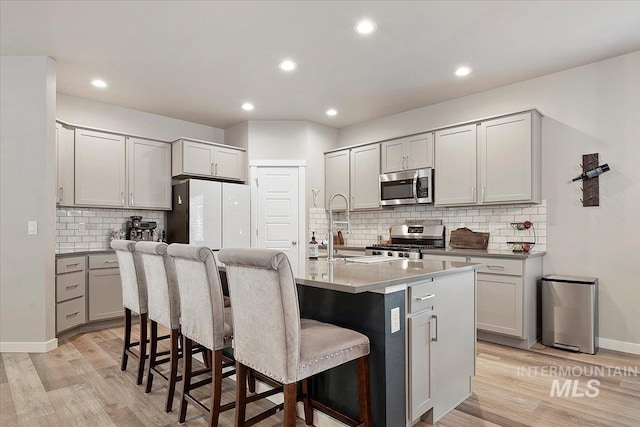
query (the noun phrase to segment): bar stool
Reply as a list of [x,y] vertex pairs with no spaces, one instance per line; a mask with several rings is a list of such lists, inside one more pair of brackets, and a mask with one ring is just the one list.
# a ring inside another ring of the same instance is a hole
[[[135,242],[126,240],[111,240],[111,247],[115,252],[118,259],[122,290],[125,322],[124,335],[124,342],[122,354],[121,371],[126,371],[129,356],[138,361],[137,385],[142,384],[147,346],[147,316],[148,316],[146,283],[139,259],[134,253],[135,249]],[[140,333],[138,342],[131,342],[132,312],[139,315]],[[139,352],[135,353],[131,348],[139,346]]]
[[[289,261],[285,254],[276,250],[262,249],[221,249],[218,259],[225,264],[233,313],[237,387],[235,427],[239,427],[253,424],[284,407],[284,427],[294,427],[296,422],[296,402],[301,399],[304,404],[305,421],[308,426],[313,424],[313,407],[353,426],[372,426],[370,406],[369,371],[370,340],[360,333],[333,325],[300,317],[296,284]],[[311,399],[308,393],[308,379],[314,375],[353,360],[357,360],[360,417],[361,421],[354,420],[321,403]],[[284,403],[245,421],[247,397],[245,382],[248,367],[282,384],[284,389]],[[302,381],[302,396],[297,396],[297,384]]]
[[[218,426],[219,413],[235,407],[235,401],[221,406],[221,387],[223,378],[235,374],[233,370],[223,373],[223,368],[233,366],[234,360],[223,355],[223,349],[231,347],[233,329],[231,318],[231,308],[225,306],[219,274],[212,251],[208,247],[182,244],[171,244],[168,248],[168,253],[173,259],[181,303],[181,324],[184,346],[183,350],[187,355],[195,342],[213,351],[212,377],[191,384],[192,378],[210,371],[206,369],[197,371],[192,371],[192,359],[184,356],[183,385],[179,422],[185,421],[188,402],[194,404],[199,410],[207,415],[211,426]],[[191,394],[193,390],[211,382],[211,407],[207,408]]]
[[[175,275],[173,261],[167,254],[167,244],[154,242],[137,242],[135,246],[136,253],[138,253],[142,265],[147,286],[148,300],[148,316],[151,326],[151,333],[146,393],[151,393],[154,377],[157,376],[167,384],[167,395],[165,407],[165,412],[171,412],[176,383],[181,379],[178,373],[180,327],[179,323],[180,313],[180,300]],[[158,352],[158,324],[170,329],[170,351]],[[158,370],[158,366],[169,361],[170,363],[168,376]],[[161,359],[157,357],[168,356],[170,357]]]

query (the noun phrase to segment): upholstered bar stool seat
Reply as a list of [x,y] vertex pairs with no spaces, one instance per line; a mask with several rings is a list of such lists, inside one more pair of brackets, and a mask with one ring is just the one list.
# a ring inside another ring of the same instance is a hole
[[[300,318],[297,289],[289,261],[285,254],[277,250],[259,249],[221,249],[218,259],[225,264],[230,296],[233,309],[235,352],[237,378],[236,415],[236,427],[251,425],[284,407],[284,427],[294,427],[296,422],[296,402],[301,399],[304,403],[306,425],[313,425],[312,408],[316,408],[351,426],[371,426],[369,378],[369,361],[370,343],[366,336],[355,331],[313,320]],[[319,402],[313,400],[309,395],[308,379],[314,375],[354,360],[357,364],[360,415],[361,421],[356,421]],[[284,403],[245,421],[247,397],[245,383],[248,367],[282,384],[284,392]],[[302,395],[297,395],[297,384],[300,380],[302,384]]]
[[[146,285],[143,270],[139,259],[135,253],[135,242],[127,240],[112,240],[111,246],[118,258],[122,289],[125,325],[124,330],[124,340],[121,365],[121,370],[126,371],[128,358],[132,357],[138,361],[137,384],[142,384],[143,379],[147,345],[147,318],[148,314]],[[132,322],[132,313],[138,314],[140,323],[140,333],[138,342],[131,342]],[[138,353],[133,351],[132,347],[139,347]]]

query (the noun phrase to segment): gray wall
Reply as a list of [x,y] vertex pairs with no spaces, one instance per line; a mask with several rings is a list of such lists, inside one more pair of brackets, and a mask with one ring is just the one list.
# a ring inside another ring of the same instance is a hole
[[[341,129],[338,144],[344,146],[396,137],[459,122],[536,107],[545,115],[543,120],[542,195],[547,201],[547,255],[544,259],[544,274],[562,274],[600,277],[600,336],[609,340],[602,342],[603,346],[640,350],[640,286],[640,253],[638,246],[640,235],[637,222],[640,217],[640,94],[640,51],[622,56],[488,91]],[[578,166],[582,154],[599,152],[601,163],[608,163],[613,170],[600,178],[600,207],[583,208],[580,203],[579,183],[567,184],[568,180],[579,174]]]
[[[0,144],[1,149],[0,230],[0,340],[3,351],[9,350],[11,343],[33,343],[32,351],[44,351],[46,342],[55,339],[54,261],[55,239],[55,86],[55,61],[45,57],[4,57],[0,58],[1,73]],[[27,235],[27,220],[36,220],[38,225],[38,235]]]
[[224,143],[224,130],[212,127],[126,108],[119,106],[71,96],[59,93],[57,97],[57,118],[68,123],[101,129],[114,131],[166,141],[172,141],[180,137],[184,137],[220,143]]

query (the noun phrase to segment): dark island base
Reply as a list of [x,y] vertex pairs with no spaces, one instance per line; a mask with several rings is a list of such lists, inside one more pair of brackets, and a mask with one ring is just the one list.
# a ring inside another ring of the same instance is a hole
[[[405,382],[405,291],[383,294],[369,292],[353,294],[298,285],[301,317],[310,318],[361,332],[369,338],[371,343],[370,368],[371,403],[373,423],[375,427],[396,427],[406,425]],[[314,398],[338,410],[355,419],[359,417],[356,365],[354,361],[313,377],[310,382],[311,392]],[[390,314],[392,308],[400,308],[400,330],[392,334]]]

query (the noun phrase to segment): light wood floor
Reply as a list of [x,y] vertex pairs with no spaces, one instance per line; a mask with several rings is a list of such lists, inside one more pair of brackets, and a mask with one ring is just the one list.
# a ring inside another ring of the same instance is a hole
[[[569,353],[536,345],[534,351],[524,351],[487,343],[478,342],[477,375],[473,381],[473,395],[440,421],[441,426],[592,426],[615,425],[640,426],[640,377],[632,375],[634,371],[640,373],[640,357],[601,349],[596,356]],[[122,327],[79,335],[61,342],[57,349],[45,354],[4,353],[0,359],[0,426],[160,426],[177,424],[178,400],[174,402],[174,411],[166,415],[163,410],[166,388],[156,383],[151,394],[145,395],[143,386],[135,386],[135,364],[130,362],[127,372],[118,370],[122,341]],[[600,380],[598,397],[550,397],[551,385],[557,378],[579,379],[578,392],[589,391],[586,386],[588,379]],[[566,367],[582,371],[586,376],[553,377],[541,370],[550,367]],[[596,375],[593,367],[631,367],[630,371],[622,370],[616,375]],[[234,396],[234,383],[224,379],[222,403],[232,400]],[[195,410],[189,409],[187,426],[200,426],[206,424]],[[263,427],[281,425],[282,413],[258,424]],[[221,415],[221,426],[233,425],[233,410]],[[261,409],[255,404],[248,407],[248,417]],[[531,370],[527,376],[523,369],[538,367],[538,376]],[[304,426],[304,421],[298,420],[298,426]],[[425,427],[427,423],[419,423],[417,427]],[[266,402],[261,408],[269,406]]]

